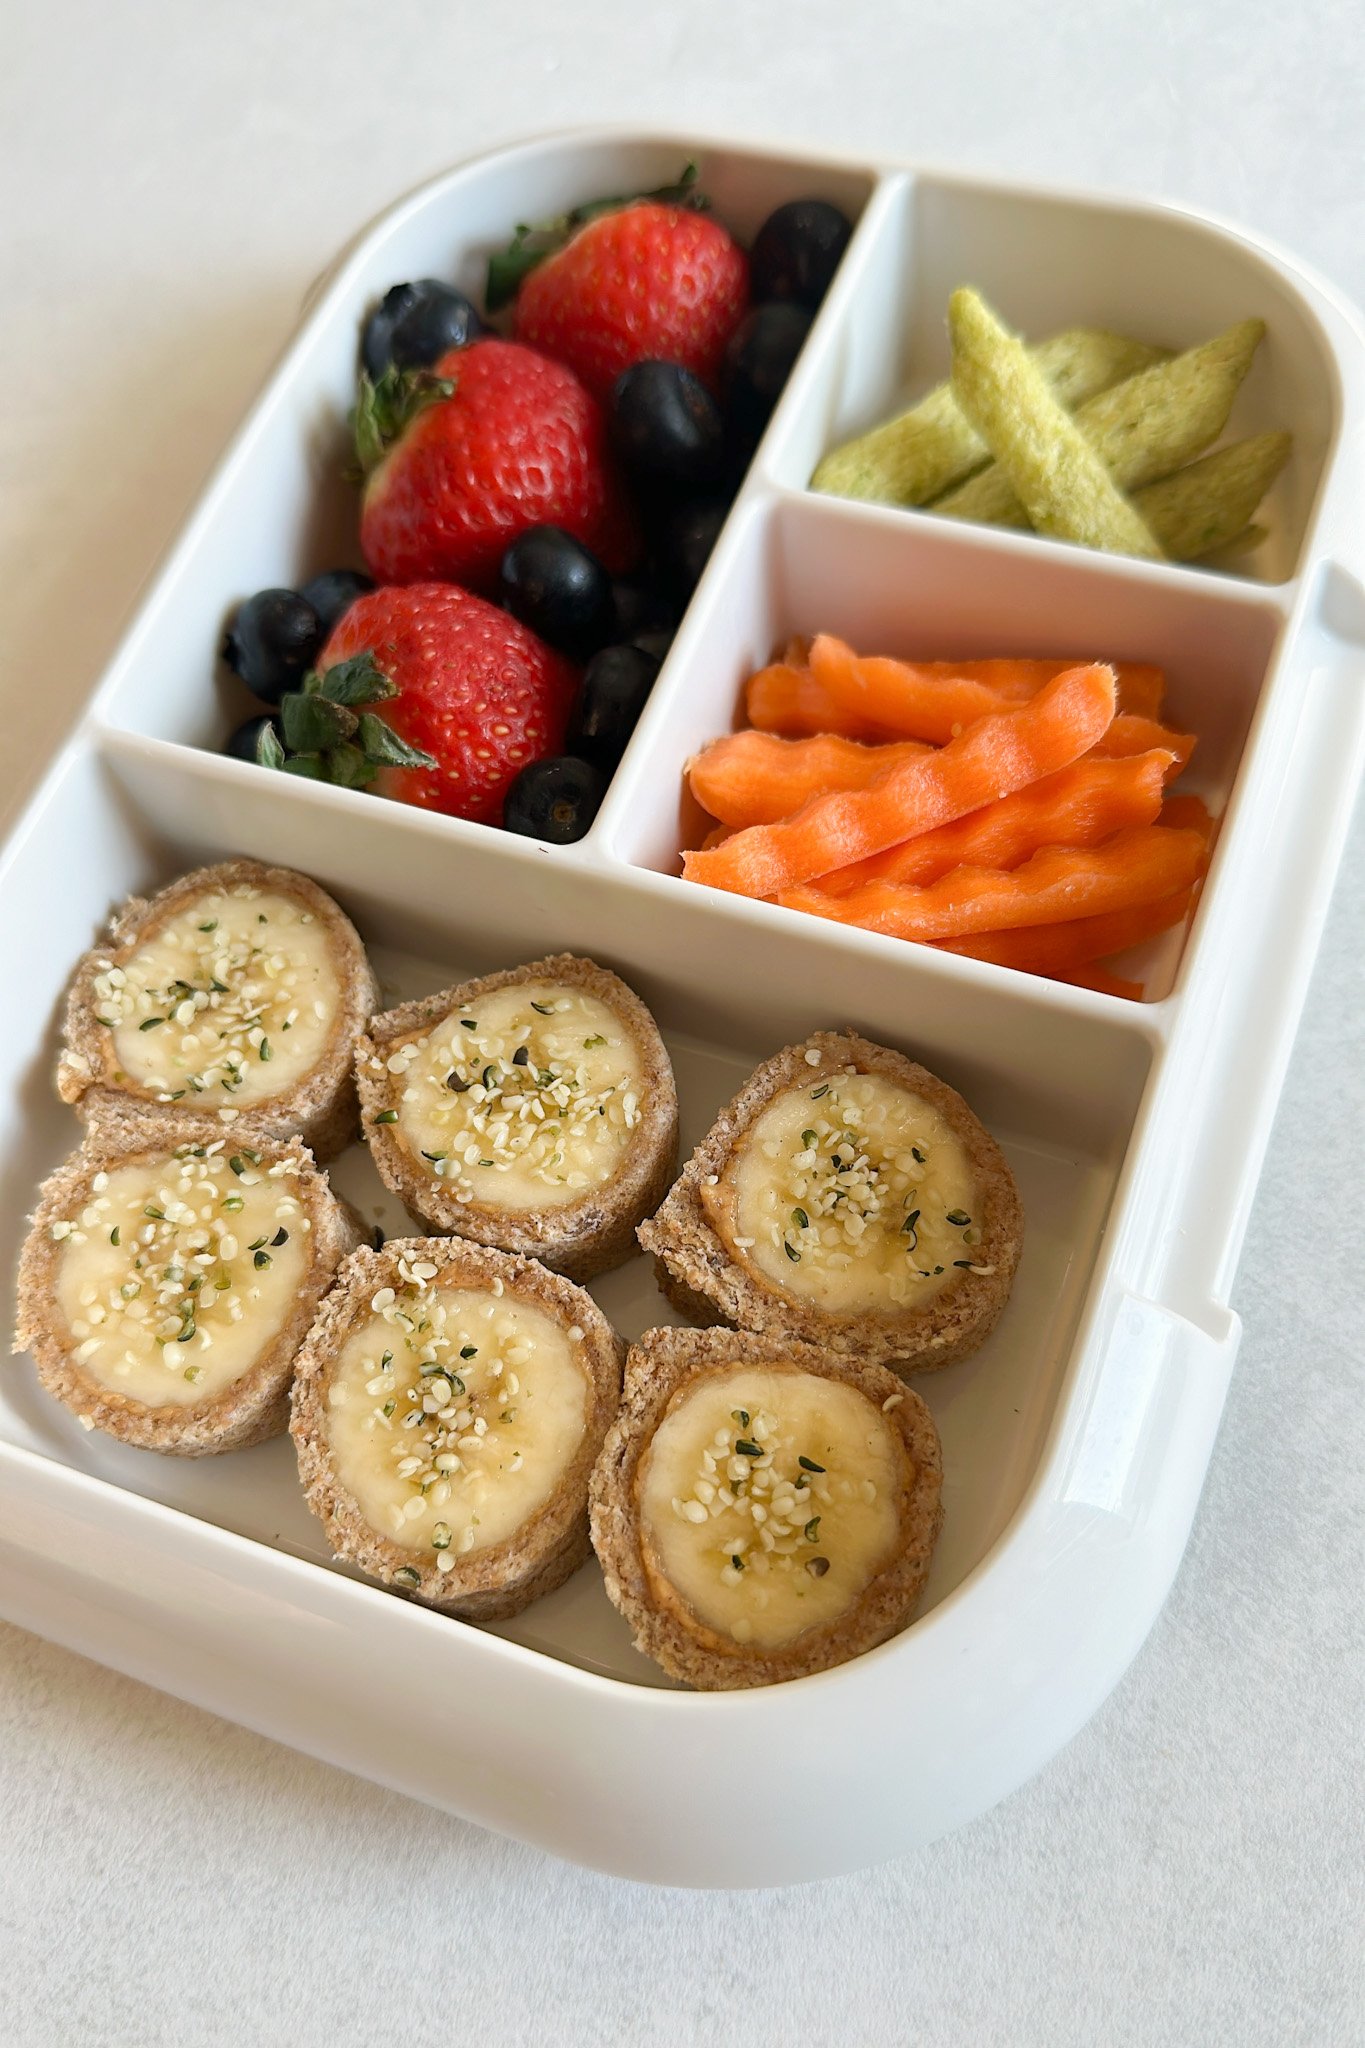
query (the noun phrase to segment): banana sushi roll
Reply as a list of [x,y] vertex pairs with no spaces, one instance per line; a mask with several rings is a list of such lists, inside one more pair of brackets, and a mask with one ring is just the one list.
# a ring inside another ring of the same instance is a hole
[[381,1177],[424,1229],[532,1257],[579,1283],[621,1263],[635,1252],[635,1226],[660,1203],[674,1172],[679,1119],[671,1065],[650,1011],[618,977],[587,959],[562,954],[465,983],[374,1018],[356,1053],[363,1129]]
[[390,1587],[465,1619],[490,1620],[512,1615],[565,1581],[588,1557],[587,1481],[619,1399],[623,1345],[589,1295],[538,1264],[457,1239],[392,1239],[379,1251],[361,1249],[347,1262],[298,1358],[291,1423],[304,1493],[336,1556]]
[[765,1062],[719,1117],[658,1211],[638,1232],[667,1298],[692,1320],[790,1337],[911,1372],[939,1369],[977,1349],[993,1327],[1007,1302],[1021,1249],[1023,1220],[1017,1188],[1000,1148],[958,1093],[902,1054],[850,1033],[818,1033]]
[[289,870],[238,859],[190,872],[149,899],[132,898],[112,917],[107,940],[82,958],[69,991],[56,1087],[92,1126],[127,1112],[214,1112],[225,1124],[284,1136],[299,1134],[320,1161],[336,1155],[357,1133],[357,1107],[353,1068],[355,1042],[379,997],[362,942],[340,907],[309,878]]
[[208,1456],[258,1442],[285,1430],[294,1357],[341,1262],[365,1234],[351,1211],[336,1199],[299,1140],[227,1137],[215,1119],[153,1118],[90,1136],[44,1185],[19,1266],[16,1351],[30,1350],[42,1385],[89,1427],[139,1447],[180,1456]]
[[941,1522],[941,1453],[936,1429],[924,1403],[888,1370],[803,1344],[718,1330],[657,1329],[646,1333],[628,1354],[623,1402],[591,1481],[591,1529],[610,1598],[632,1626],[636,1646],[672,1676],[700,1689],[729,1689],[775,1683],[831,1668],[890,1638],[909,1622],[924,1586]]

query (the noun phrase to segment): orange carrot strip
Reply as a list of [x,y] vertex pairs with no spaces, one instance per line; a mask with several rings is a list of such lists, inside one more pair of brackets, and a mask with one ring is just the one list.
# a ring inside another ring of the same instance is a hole
[[1143,755],[1108,762],[1091,756],[976,811],[877,855],[822,877],[820,887],[839,895],[873,881],[925,886],[961,865],[1010,870],[1045,846],[1094,847],[1124,828],[1153,823],[1162,816],[1163,783],[1172,757],[1157,750]]
[[1088,750],[1113,718],[1114,678],[1110,668],[1095,665],[1062,672],[1025,705],[981,720],[941,749],[898,762],[864,790],[816,797],[789,820],[743,829],[721,847],[684,855],[684,873],[691,879],[751,896],[770,897],[936,827],[1069,765]]
[[1037,973],[1058,974],[1119,953],[1145,942],[1183,920],[1190,907],[1193,886],[1186,886],[1142,905],[1058,923],[980,933],[939,941],[939,949]]
[[[746,687],[746,716],[753,727],[792,738],[830,733],[865,741],[911,738],[941,744],[974,719],[1027,700],[1064,668],[1085,664],[1044,660],[988,659],[974,661],[909,663],[877,657],[860,658],[833,636],[820,636],[811,648],[816,662],[809,668],[796,659],[805,643],[791,642],[783,658],[756,672]],[[1115,663],[1119,710],[1153,718],[1164,688],[1163,671],[1145,664]],[[1161,737],[1133,738],[1129,752],[1166,742]]]
[[1043,848],[1013,872],[963,866],[922,889],[878,881],[842,897],[811,887],[786,890],[777,899],[785,905],[900,938],[931,941],[978,932],[998,933],[1014,928],[1058,923],[1147,904],[1191,885],[1202,869],[1206,851],[1200,833],[1145,825],[1119,833],[1098,849]]
[[1129,755],[1145,753],[1154,748],[1167,749],[1175,758],[1170,774],[1172,780],[1187,766],[1197,743],[1196,736],[1175,731],[1144,715],[1120,711],[1093,751],[1097,758],[1117,759]]
[[1118,713],[1145,717],[1154,721],[1159,718],[1165,694],[1165,673],[1159,666],[1132,662],[1114,662],[1118,682]]
[[776,662],[757,672],[746,685],[745,712],[750,725],[759,730],[792,738],[836,733],[850,739],[876,742],[888,738],[887,731],[855,716],[805,669],[785,662]]
[[1161,814],[1161,822],[1172,827],[1200,830],[1208,842],[1214,836],[1215,822],[1204,800],[1197,795],[1182,792],[1166,796]]
[[715,824],[706,834],[700,844],[702,849],[707,850],[723,843],[731,834],[732,828],[724,824]]
[[787,739],[749,730],[711,741],[690,761],[686,770],[693,795],[712,816],[735,827],[774,822],[790,815],[815,796],[835,791],[865,788],[886,768],[926,751],[921,742],[907,741],[872,747],[829,734],[803,739]]
[[838,729],[844,731],[854,724],[866,730],[881,730],[943,745],[976,720],[1006,710],[1011,703],[1027,702],[1041,684],[1023,692],[998,690],[961,672],[936,673],[927,666],[878,657],[861,658],[842,641],[822,633],[812,641],[810,660],[811,677],[826,690],[840,712]]

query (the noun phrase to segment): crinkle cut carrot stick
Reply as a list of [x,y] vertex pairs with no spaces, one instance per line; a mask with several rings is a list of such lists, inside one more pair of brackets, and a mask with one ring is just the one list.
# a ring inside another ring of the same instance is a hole
[[1034,697],[1048,677],[1024,690],[1002,691],[961,673],[931,673],[923,666],[881,657],[860,658],[849,646],[832,636],[820,634],[811,642],[810,674],[825,689],[840,714],[838,730],[848,730],[846,723],[945,745],[971,723]]
[[962,864],[1009,870],[1045,846],[1094,847],[1124,828],[1153,823],[1162,815],[1163,787],[1172,759],[1166,752],[1158,751],[1110,762],[1093,755],[1006,797],[878,855],[822,877],[819,886],[839,896],[874,880],[924,887]]
[[1114,759],[1159,748],[1168,750],[1175,758],[1170,774],[1172,780],[1187,766],[1197,743],[1195,735],[1177,732],[1141,714],[1124,712],[1120,710],[1093,751],[1096,757]]
[[1096,665],[1065,671],[1019,708],[982,719],[943,748],[897,763],[864,790],[816,797],[789,820],[740,830],[722,846],[684,855],[684,873],[691,879],[753,897],[771,897],[963,815],[1070,764],[1091,748],[1113,716],[1114,680],[1112,669]]
[[848,711],[803,667],[777,661],[754,673],[745,688],[745,714],[751,726],[761,731],[793,738],[833,734],[856,740],[879,742],[891,736],[881,727],[871,726]]
[[1196,829],[1202,832],[1207,842],[1211,842],[1215,831],[1215,821],[1203,799],[1193,793],[1181,793],[1167,795],[1162,809],[1160,822],[1178,828]]
[[1194,884],[1206,857],[1201,833],[1147,825],[1119,833],[1098,849],[1043,848],[1012,872],[962,866],[924,889],[877,882],[842,897],[811,887],[786,890],[777,899],[785,905],[893,936],[928,942],[979,932],[1000,933],[1016,927],[1054,924],[1148,904]]
[[788,739],[750,730],[713,739],[689,762],[686,770],[693,796],[713,818],[736,827],[773,822],[791,815],[814,797],[832,791],[865,788],[885,769],[925,751],[924,744],[910,740],[873,747],[830,734],[804,739]]
[[[793,737],[832,733],[863,740],[912,738],[941,745],[974,720],[1026,701],[1066,668],[1087,664],[1046,659],[995,659],[911,663],[879,657],[860,657],[835,637],[823,634],[812,643],[809,669],[787,658],[757,672],[746,687],[746,716],[755,728]],[[1163,671],[1145,664],[1116,664],[1119,709],[1154,716],[1164,688]]]
[[1188,913],[1193,895],[1193,886],[1186,886],[1166,896],[1139,906],[1054,924],[975,934],[939,941],[936,949],[1041,974],[1061,974],[1113,956],[1145,942],[1181,922]]

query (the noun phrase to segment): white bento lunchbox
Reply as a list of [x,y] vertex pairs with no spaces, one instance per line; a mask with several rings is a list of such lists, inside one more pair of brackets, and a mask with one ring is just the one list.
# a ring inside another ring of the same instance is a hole
[[[943,1437],[946,1521],[919,1617],[902,1636],[838,1669],[771,1689],[700,1695],[673,1688],[633,1647],[593,1564],[510,1624],[476,1629],[404,1601],[336,1566],[302,1500],[288,1438],[214,1460],[164,1459],[84,1431],[17,1360],[0,1384],[0,1613],[74,1649],[330,1762],[566,1857],[627,1877],[684,1885],[782,1885],[861,1867],[923,1843],[983,1812],[1038,1769],[1096,1710],[1141,1644],[1169,1588],[1191,1525],[1239,1338],[1227,1295],[1365,750],[1365,332],[1332,290],[1247,236],[1170,209],[693,140],[593,133],[512,146],[434,180],[365,232],[316,292],[301,329],[194,512],[99,689],[3,852],[0,927],[11,963],[2,1175],[11,1264],[39,1181],[79,1136],[51,1086],[60,998],[70,969],[121,897],[233,853],[296,866],[335,892],[360,925],[387,987],[411,994],[567,947],[621,971],[657,1014],[674,1053],[688,1149],[757,1061],[815,1029],[848,1024],[907,1050],[955,1084],[1007,1149],[1026,1207],[1025,1255],[1006,1317],[976,1357],[919,1383]],[[486,254],[515,224],[601,192],[657,186],[694,155],[721,218],[744,238],[780,200],[815,193],[857,215],[857,229],[593,829],[562,849],[339,789],[276,777],[212,751],[246,697],[213,663],[222,618],[240,596],[354,557],[354,497],[340,479],[359,316],[393,280],[435,273],[476,292]],[[677,876],[683,761],[733,721],[740,682],[787,634],[822,629],[879,652],[929,655],[1082,652],[1165,664],[1174,716],[1201,737],[1191,776],[1224,824],[1192,931],[1155,949],[1145,1004],[1026,976],[695,887]],[[804,488],[819,454],[946,373],[945,300],[959,282],[975,283],[1026,333],[1088,322],[1182,346],[1253,313],[1269,326],[1238,420],[1295,434],[1252,580],[1090,554],[1036,538],[814,495]],[[672,1318],[640,1258],[593,1290],[626,1335]],[[383,1192],[359,1146],[338,1162],[338,1186],[376,1216]]]

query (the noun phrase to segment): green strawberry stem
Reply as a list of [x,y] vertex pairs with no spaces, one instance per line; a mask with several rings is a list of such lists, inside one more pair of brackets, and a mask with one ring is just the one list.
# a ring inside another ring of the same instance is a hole
[[436,767],[435,757],[408,743],[374,712],[359,707],[401,695],[391,679],[380,670],[370,649],[320,672],[309,671],[298,691],[285,693],[279,705],[280,733],[271,721],[262,727],[256,746],[256,760],[262,766],[341,787],[366,788],[375,781],[381,768]]
[[525,277],[560,248],[582,227],[592,221],[641,201],[653,201],[700,211],[709,211],[710,200],[696,188],[698,165],[689,161],[675,183],[648,191],[609,197],[587,202],[541,223],[519,225],[507,250],[494,253],[489,259],[485,295],[486,309],[492,313],[510,304]]
[[356,460],[361,478],[368,476],[414,418],[429,406],[453,395],[455,380],[436,376],[428,370],[401,370],[391,365],[375,383],[362,370],[359,381],[357,401],[350,415]]

